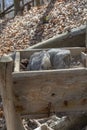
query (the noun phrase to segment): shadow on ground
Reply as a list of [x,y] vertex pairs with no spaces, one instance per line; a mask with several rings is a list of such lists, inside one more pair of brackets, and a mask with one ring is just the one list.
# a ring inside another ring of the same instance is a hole
[[0,19],[1,20],[3,21],[1,22],[0,23],[0,35],[2,32],[4,28],[5,30],[5,28],[7,24],[8,20],[6,20],[3,18],[4,19]]
[[42,25],[45,26],[43,25],[47,23],[49,18],[47,20],[47,17],[50,12],[54,7],[54,5],[56,1],[57,0],[51,0],[53,1],[49,2],[48,7],[47,5],[46,10],[42,17],[41,16],[40,21],[37,26],[33,36],[31,40],[30,39],[30,43],[31,45],[35,44],[34,41],[35,40],[37,40],[37,42],[41,42],[43,38],[44,28],[40,25],[44,24]]

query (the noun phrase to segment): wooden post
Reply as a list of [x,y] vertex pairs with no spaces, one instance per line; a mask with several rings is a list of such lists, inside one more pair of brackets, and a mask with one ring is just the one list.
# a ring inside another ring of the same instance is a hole
[[84,67],[86,67],[87,69],[87,54],[85,52],[81,52],[81,57]]
[[5,117],[6,120],[7,130],[24,130],[20,119],[19,118],[18,114],[16,113],[13,101],[13,97],[12,86],[12,61],[11,57],[9,57],[5,55],[5,56],[0,57],[0,87],[3,104]]
[[86,48],[87,50],[87,20],[86,22],[86,36],[85,40]]
[[15,57],[15,63],[13,64],[15,64],[14,68],[14,72],[19,72],[20,70],[20,52],[16,52]]
[[87,68],[87,20],[86,23],[86,30],[85,41],[85,45],[86,49],[85,47],[85,52],[81,52],[81,55],[82,61],[85,67]]

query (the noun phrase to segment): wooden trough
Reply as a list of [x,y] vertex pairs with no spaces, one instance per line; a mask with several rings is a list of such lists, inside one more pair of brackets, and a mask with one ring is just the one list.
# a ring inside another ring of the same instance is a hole
[[[31,57],[29,56],[35,52],[40,51],[42,50],[40,49],[16,52],[15,57],[14,65],[14,69],[12,73],[11,72],[12,64],[12,60],[9,58],[4,58],[2,57],[0,61],[0,84],[1,92],[4,108],[7,125],[8,130],[16,130],[14,129],[22,130],[21,125],[18,114],[19,115],[24,115],[28,114],[30,118],[37,118],[50,116],[51,114],[61,112],[78,112],[87,111],[87,69],[85,65],[86,59],[83,53],[86,49],[83,47],[76,47],[72,48],[65,48],[70,50],[72,56],[80,56],[81,58],[82,63],[82,67],[77,67],[66,69],[47,70],[33,71],[20,71],[20,63],[21,59],[27,58]],[[13,125],[10,126],[9,123]]]
[[56,35],[56,36],[45,41],[43,41],[40,43],[34,45],[28,48],[27,50],[30,49],[35,49],[50,48],[57,48],[61,47],[59,48],[64,47],[85,47],[85,43],[86,33],[86,25],[82,25],[82,26],[75,28],[71,29],[71,31],[70,32],[66,32],[61,34]]

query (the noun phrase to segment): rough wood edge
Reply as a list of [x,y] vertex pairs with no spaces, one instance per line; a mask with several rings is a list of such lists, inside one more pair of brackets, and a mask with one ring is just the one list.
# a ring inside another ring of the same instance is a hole
[[[73,29],[72,28],[70,32],[66,32],[58,35],[47,40],[36,44],[28,48],[27,49],[27,50],[32,49],[41,48],[45,48],[49,46],[53,46],[51,45],[53,44],[54,47],[56,45],[54,44],[53,43],[55,42],[56,42],[58,46],[58,42],[60,42],[60,41],[65,39],[68,38],[72,37],[73,36],[77,36],[77,35],[85,33],[86,26],[85,25],[81,25],[81,26]],[[84,44],[84,46],[85,46],[85,45]]]
[[[52,48],[47,48],[45,49],[35,49],[25,50],[21,50],[20,53],[20,59],[25,58],[29,58],[31,54],[34,54],[32,53],[37,52],[43,50],[48,50]],[[71,55],[75,56],[76,55],[80,55],[83,50],[84,52],[85,48],[86,47],[66,47],[64,48],[60,48],[63,49],[69,49],[71,51]],[[55,49],[54,47],[53,49]],[[56,49],[57,49],[57,48],[56,47]]]
[[0,87],[2,99],[4,111],[6,121],[7,129],[8,130],[24,130],[22,124],[18,113],[16,113],[14,106],[13,98],[14,96],[12,88],[12,83],[13,85],[12,78],[12,62],[13,64],[11,57],[7,56],[2,56],[0,59]]
[[83,52],[81,52],[81,57],[84,67],[86,67],[87,69],[87,54]]
[[20,52],[16,52],[15,57],[14,68],[14,72],[19,72],[20,70]]

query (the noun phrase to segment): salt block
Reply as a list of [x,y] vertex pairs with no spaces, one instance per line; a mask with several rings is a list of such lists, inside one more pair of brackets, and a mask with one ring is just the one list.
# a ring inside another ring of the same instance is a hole
[[48,52],[44,51],[39,51],[41,52],[37,52],[33,54],[32,54],[29,60],[29,63],[27,67],[27,70],[47,70],[51,68],[50,56]]

